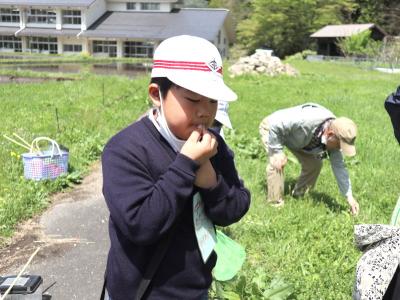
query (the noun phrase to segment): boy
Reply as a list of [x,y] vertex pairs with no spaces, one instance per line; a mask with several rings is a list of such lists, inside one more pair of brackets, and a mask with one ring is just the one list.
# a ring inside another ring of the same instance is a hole
[[[208,129],[213,123],[217,108],[217,100],[234,101],[238,96],[223,83],[221,57],[214,45],[201,38],[190,36],[176,36],[163,41],[156,50],[149,88],[149,96],[155,107],[144,117],[115,135],[105,147],[102,158],[103,170],[103,192],[110,212],[109,229],[111,243],[106,272],[106,288],[111,300],[137,299],[144,290],[143,299],[206,299],[212,278],[211,272],[216,262],[216,256],[212,249],[214,225],[227,226],[238,221],[247,212],[250,202],[250,193],[239,179],[232,156],[222,138],[211,133]],[[212,226],[207,232],[206,242],[199,238],[198,219]],[[154,274],[147,277],[149,264],[165,250]],[[198,207],[204,207],[203,214],[199,213]],[[150,285],[143,284],[146,280]]]

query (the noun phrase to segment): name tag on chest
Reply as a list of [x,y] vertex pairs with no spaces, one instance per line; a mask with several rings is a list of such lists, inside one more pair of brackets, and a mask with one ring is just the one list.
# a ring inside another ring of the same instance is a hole
[[201,198],[199,193],[196,193],[193,198],[193,219],[195,232],[200,252],[204,263],[205,263],[211,254],[215,246],[216,242],[216,236],[214,227],[211,221],[206,215],[204,211],[204,203]]

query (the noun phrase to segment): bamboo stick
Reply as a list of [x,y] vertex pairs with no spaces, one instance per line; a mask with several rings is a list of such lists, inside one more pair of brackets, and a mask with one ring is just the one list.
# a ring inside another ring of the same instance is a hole
[[16,144],[29,150],[30,150],[30,147],[26,146],[27,145],[22,144],[19,142],[5,135],[3,135],[3,137]]
[[34,257],[38,252],[39,252],[40,248],[39,246],[34,253],[31,256],[28,261],[23,267],[17,276],[13,281],[9,287],[6,291],[4,295],[0,298],[0,300],[4,300],[11,290],[17,281],[21,276]]

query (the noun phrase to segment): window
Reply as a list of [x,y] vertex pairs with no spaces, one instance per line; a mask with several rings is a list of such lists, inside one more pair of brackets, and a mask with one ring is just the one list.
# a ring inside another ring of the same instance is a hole
[[49,24],[55,24],[56,22],[56,14],[54,11],[41,9],[31,9],[28,13],[28,23],[32,23]]
[[21,52],[22,50],[22,45],[21,38],[20,38],[13,36],[0,36],[0,49],[12,49],[16,52]]
[[129,41],[124,43],[124,57],[149,57],[149,58],[153,56],[154,46],[152,43]]
[[64,44],[63,47],[63,51],[66,52],[82,52],[82,45],[78,44]]
[[81,11],[79,10],[65,10],[62,12],[62,16],[63,24],[67,24],[80,25],[81,23]]
[[44,37],[30,37],[28,41],[28,46],[32,53],[33,52],[46,52],[51,54],[55,54],[58,52],[57,39],[58,38]]
[[127,4],[127,10],[136,10],[136,3],[134,2],[129,2],[125,3]]
[[19,10],[6,8],[0,8],[0,22],[13,23],[19,23],[20,21],[20,17]]
[[93,42],[93,53],[106,53],[111,57],[116,57],[117,48],[116,41],[102,41],[96,40],[94,41]]
[[141,10],[160,10],[160,3],[140,3],[141,5]]

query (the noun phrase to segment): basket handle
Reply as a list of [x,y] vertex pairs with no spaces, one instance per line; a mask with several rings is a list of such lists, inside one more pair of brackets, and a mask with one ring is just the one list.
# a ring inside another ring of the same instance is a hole
[[55,154],[55,149],[57,149],[59,155],[61,156],[61,151],[59,146],[57,142],[54,140],[47,137],[40,137],[36,138],[32,141],[30,149],[30,152],[33,153],[34,151],[33,152],[34,147],[41,153],[40,149],[39,144],[40,141],[45,140],[51,143],[52,145],[51,156],[52,158]]

